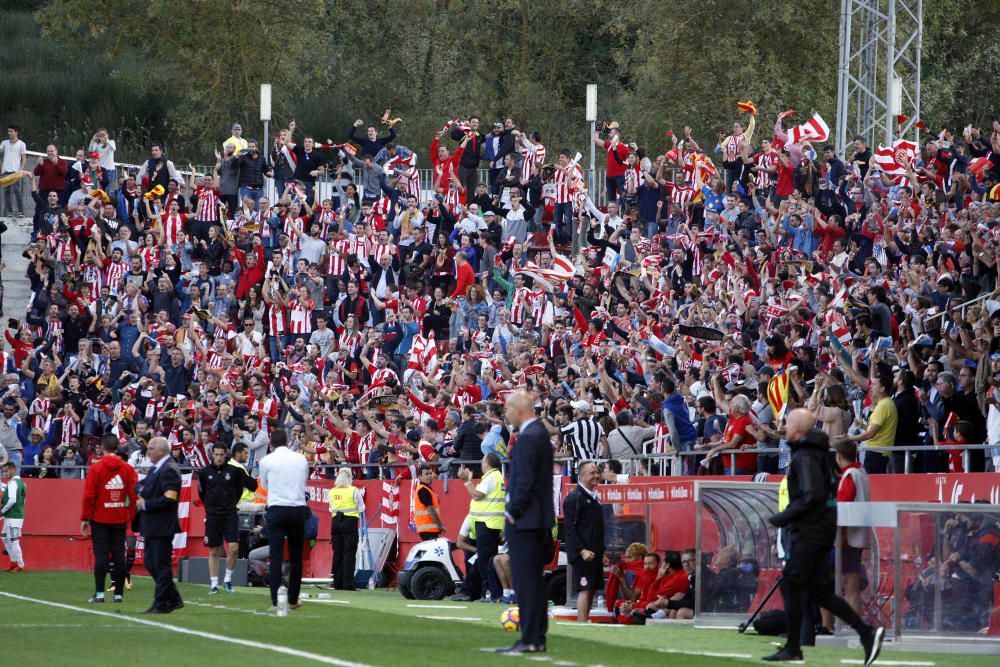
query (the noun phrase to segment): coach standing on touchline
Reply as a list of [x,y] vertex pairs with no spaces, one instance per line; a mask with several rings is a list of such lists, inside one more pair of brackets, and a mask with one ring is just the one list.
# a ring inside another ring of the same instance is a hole
[[287,448],[288,437],[286,431],[276,428],[270,435],[271,452],[259,464],[259,483],[267,492],[266,524],[268,535],[269,557],[269,581],[271,597],[271,610],[276,610],[278,590],[282,583],[282,569],[284,546],[288,540],[289,566],[288,604],[290,609],[297,609],[302,605],[299,601],[303,565],[302,561],[306,519],[309,513],[306,504],[306,486],[308,475],[308,463],[304,456]]
[[567,556],[571,567],[575,589],[578,593],[577,606],[579,622],[587,622],[596,590],[603,590],[604,524],[603,509],[596,490],[602,476],[597,465],[591,461],[584,461],[578,471],[578,485],[567,496],[563,504]]
[[180,530],[178,515],[179,498],[182,482],[180,470],[170,457],[171,447],[164,437],[156,437],[151,440],[147,448],[147,454],[153,466],[141,484],[136,505],[138,530],[144,539],[144,559],[146,568],[156,583],[153,606],[141,613],[169,613],[184,606],[173,579],[171,559],[173,538]]
[[519,432],[511,458],[506,509],[507,520],[505,532],[510,551],[513,578],[520,611],[522,639],[500,652],[516,654],[545,652],[548,620],[546,595],[543,574],[544,565],[553,558],[554,547],[552,529],[554,522],[554,509],[552,484],[553,452],[549,432],[536,418],[532,398],[526,391],[518,390],[507,399],[505,407],[508,420]]

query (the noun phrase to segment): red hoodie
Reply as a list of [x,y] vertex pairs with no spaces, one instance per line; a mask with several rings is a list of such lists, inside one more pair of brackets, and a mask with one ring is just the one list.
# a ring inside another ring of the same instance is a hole
[[81,514],[81,520],[109,524],[129,523],[135,514],[137,474],[135,470],[118,456],[109,454],[104,456],[91,467],[86,478]]

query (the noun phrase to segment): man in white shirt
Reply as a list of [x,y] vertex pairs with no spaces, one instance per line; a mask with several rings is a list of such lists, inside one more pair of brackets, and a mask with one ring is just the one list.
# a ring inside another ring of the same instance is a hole
[[[8,128],[8,139],[0,143],[0,155],[2,155],[2,163],[0,163],[0,175],[6,175],[18,171],[25,171],[27,153],[26,144],[19,139],[19,127],[11,124]],[[3,189],[3,206],[0,216],[9,218],[12,211],[17,210],[17,218],[23,218],[23,203],[22,180],[18,179]]]
[[270,433],[270,452],[259,464],[259,484],[267,493],[266,528],[268,535],[269,557],[269,579],[272,605],[270,611],[276,611],[278,589],[282,584],[283,555],[286,538],[288,542],[289,563],[288,598],[289,609],[298,609],[301,605],[299,598],[302,575],[302,560],[305,535],[305,523],[309,512],[306,503],[306,484],[308,476],[308,464],[304,456],[288,449],[288,434],[282,429],[276,429]]

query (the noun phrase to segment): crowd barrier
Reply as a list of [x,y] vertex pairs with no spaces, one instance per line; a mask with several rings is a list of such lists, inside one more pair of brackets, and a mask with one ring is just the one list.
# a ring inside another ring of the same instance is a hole
[[[26,479],[27,497],[23,544],[27,563],[31,569],[89,570],[92,566],[90,542],[80,536],[80,511],[84,481],[63,479]],[[601,485],[597,491],[604,502],[615,506],[615,515],[631,516],[645,524],[645,541],[658,550],[694,547],[697,522],[693,482],[713,477],[654,478],[634,476],[627,485]],[[956,503],[962,501],[986,500],[995,503],[1000,499],[1000,473],[968,473],[964,474],[884,475],[871,477],[872,501]],[[319,537],[306,572],[306,576],[328,576],[331,562],[330,523],[326,494],[334,482],[325,479],[308,481],[310,507],[320,518]],[[453,540],[468,511],[469,497],[462,484],[455,480],[438,480],[432,484],[441,501],[441,515],[447,530],[445,536]],[[383,500],[389,498],[394,484],[387,480],[366,480],[355,483],[364,490],[367,519],[372,527],[392,527],[391,519],[386,515]],[[411,546],[420,539],[409,527],[412,481],[402,479],[399,485],[397,526],[399,547],[396,551],[396,566],[403,562]],[[208,551],[204,544],[204,514],[195,488],[191,499],[186,556],[206,556]],[[557,475],[554,480],[554,493],[561,497],[572,488],[573,482]],[[707,552],[718,547],[719,537],[708,530],[702,537],[703,547]],[[750,476],[713,479],[750,481]],[[779,481],[781,476],[771,476],[768,481]]]

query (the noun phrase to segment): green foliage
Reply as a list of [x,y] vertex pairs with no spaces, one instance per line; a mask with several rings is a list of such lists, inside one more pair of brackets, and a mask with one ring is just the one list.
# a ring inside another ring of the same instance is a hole
[[5,38],[0,41],[0,59],[5,65],[0,71],[0,119],[21,126],[22,134],[32,149],[43,150],[47,143],[55,143],[62,152],[72,152],[86,143],[98,127],[113,128],[121,145],[147,142],[150,135],[162,132],[162,115],[157,112],[156,95],[139,93],[127,80],[140,72],[132,61],[112,61],[103,54],[92,50],[67,48],[56,42],[40,38],[40,31],[32,14],[15,10],[28,3],[7,2],[3,14]]
[[[273,126],[283,126],[294,117],[299,127],[318,138],[342,141],[355,117],[373,123],[388,104],[403,120],[399,139],[422,153],[434,132],[449,118],[478,114],[486,124],[513,114],[522,128],[540,131],[548,147],[583,149],[588,140],[583,115],[586,83],[598,84],[600,117],[620,121],[627,137],[658,151],[668,144],[664,131],[690,125],[703,145],[711,147],[718,133],[738,117],[736,100],[750,97],[760,110],[761,135],[768,133],[777,112],[794,107],[797,120],[818,111],[833,125],[836,108],[839,2],[752,2],[748,0],[672,0],[668,3],[589,0],[290,0],[283,1],[211,0],[129,2],[125,0],[51,0],[38,15],[49,39],[5,49],[28,70],[0,73],[0,99],[12,99],[6,82],[35,83],[19,109],[64,132],[86,133],[101,123],[122,137],[130,127],[136,137],[164,131],[174,157],[183,161],[208,159],[234,120],[242,122],[249,136],[262,136],[257,110],[259,83],[273,83]],[[957,127],[970,120],[986,126],[1000,92],[995,73],[1000,67],[1000,0],[927,0],[925,4],[923,114],[933,126]],[[37,52],[53,53],[53,41],[69,46],[75,57],[53,62]],[[17,7],[33,3],[6,0]]]

